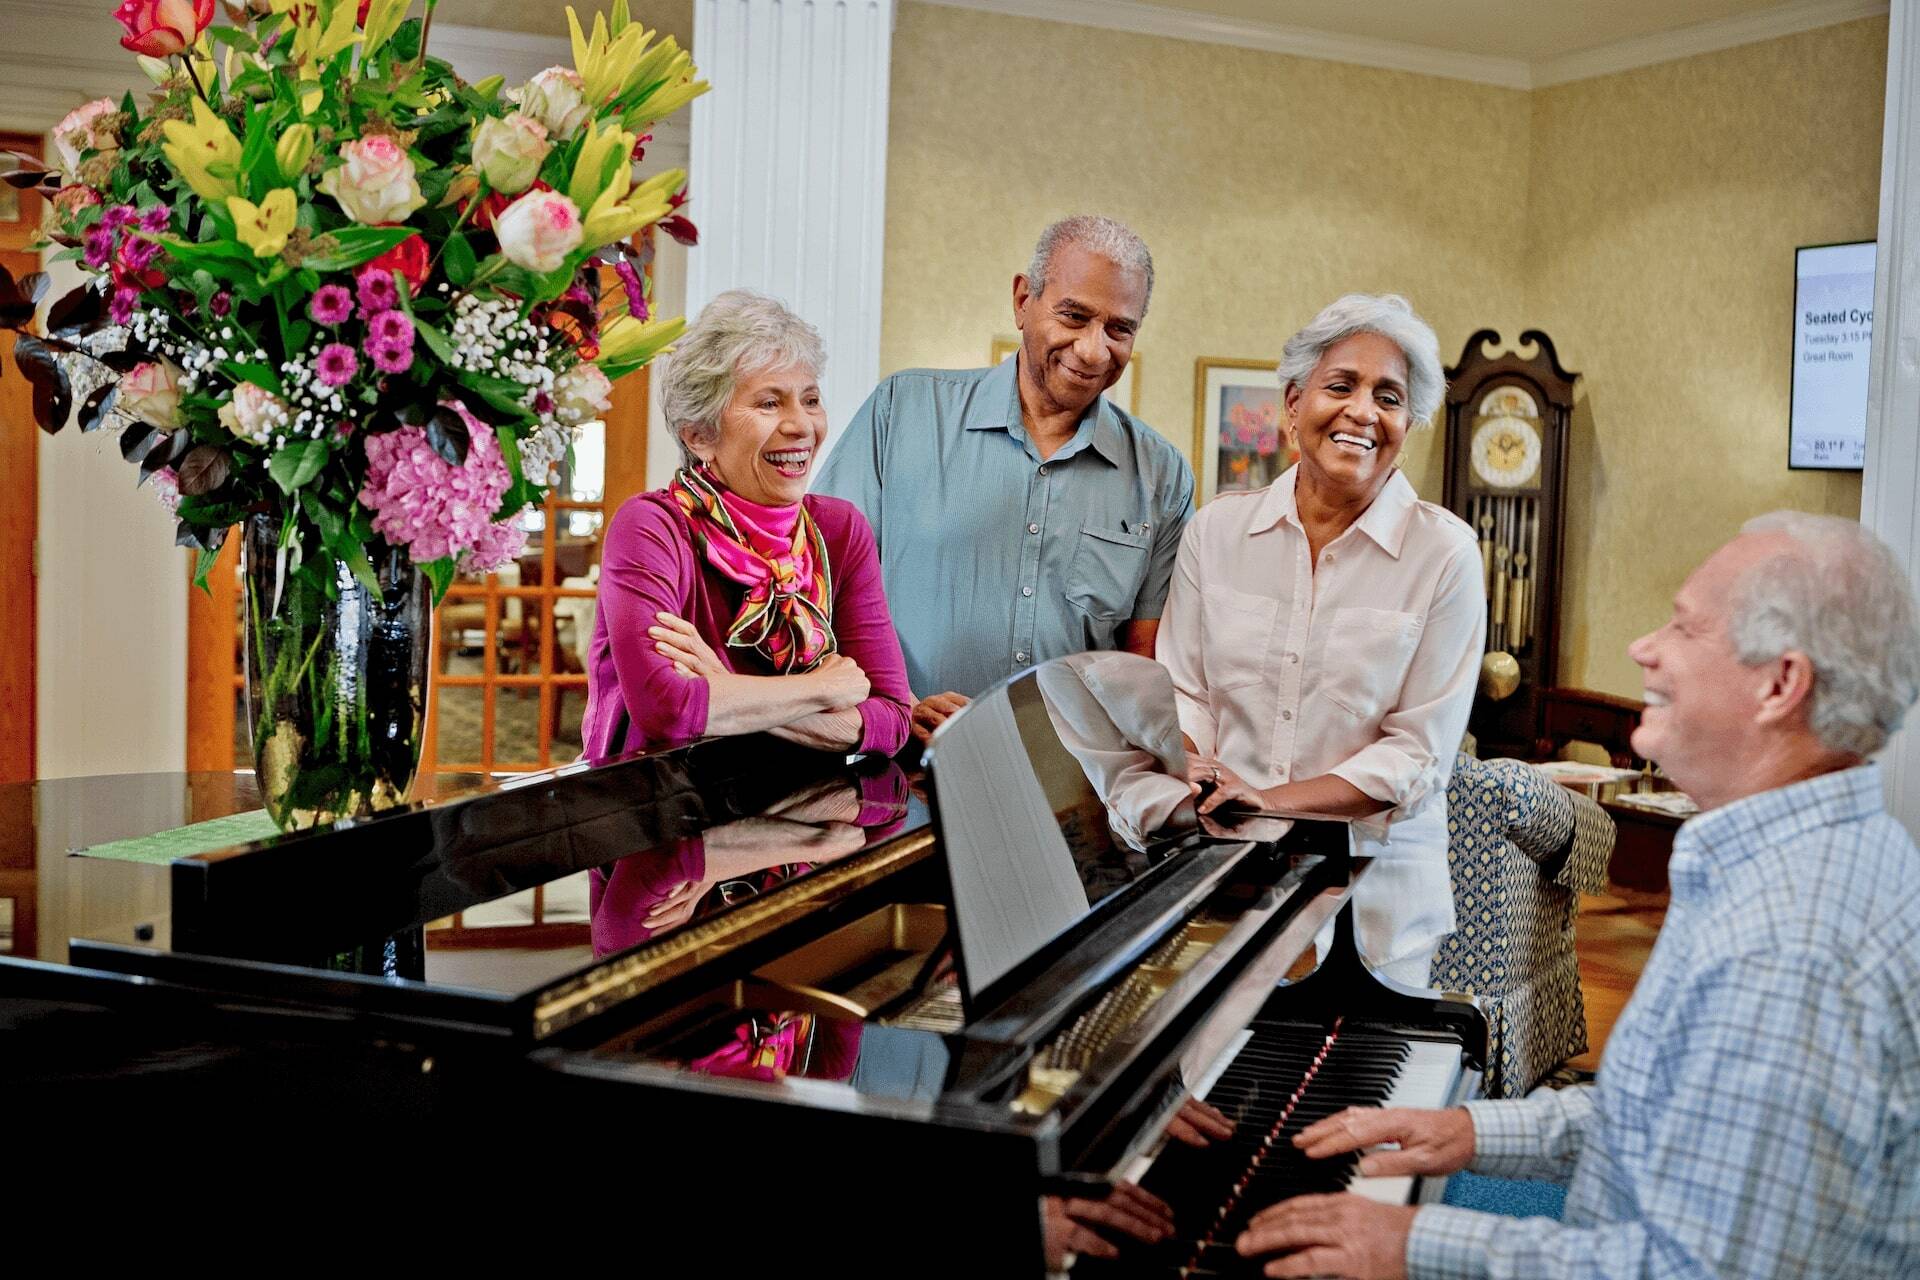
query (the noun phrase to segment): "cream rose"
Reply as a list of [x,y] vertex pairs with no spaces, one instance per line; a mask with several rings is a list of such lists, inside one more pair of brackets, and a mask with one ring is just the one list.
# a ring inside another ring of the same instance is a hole
[[545,274],[556,270],[582,242],[584,230],[578,207],[566,197],[550,191],[532,191],[516,200],[495,219],[494,228],[502,252],[511,263],[536,273]]
[[389,136],[374,134],[346,144],[340,149],[345,163],[326,172],[319,185],[321,190],[335,199],[350,218],[364,225],[387,225],[400,223],[425,203],[416,179],[413,162],[404,149]]
[[163,360],[139,363],[119,380],[115,406],[122,412],[151,426],[171,429],[179,426],[180,378],[182,371],[169,360]]
[[111,135],[95,136],[95,125],[100,117],[111,114],[117,110],[114,100],[102,98],[87,103],[72,111],[55,126],[52,133],[65,173],[75,173],[86,149],[109,150],[117,148],[119,140]]
[[592,108],[584,101],[582,77],[572,68],[553,66],[539,73],[526,84],[509,96],[519,104],[524,112],[544,125],[550,138],[556,142],[567,140],[583,126],[592,114]]
[[285,429],[290,417],[287,405],[278,396],[252,383],[242,382],[236,385],[231,399],[218,410],[219,421],[235,436],[264,440]]
[[610,408],[611,381],[594,364],[582,363],[567,371],[556,380],[551,392],[555,405],[555,417],[564,424],[571,426],[596,418]]
[[473,131],[472,156],[474,165],[493,189],[506,194],[518,194],[530,188],[539,175],[541,165],[551,150],[547,128],[538,120],[524,113],[514,113],[502,118],[487,118]]

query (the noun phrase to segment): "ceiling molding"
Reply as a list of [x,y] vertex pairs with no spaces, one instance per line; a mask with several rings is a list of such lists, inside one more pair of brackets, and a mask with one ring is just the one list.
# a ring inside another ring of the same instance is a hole
[[1624,40],[1534,63],[1533,78],[1535,87],[1545,87],[1608,75],[1798,34],[1828,26],[1886,14],[1889,10],[1888,0],[1800,0],[1773,9],[1674,29],[1666,32]]
[[1283,24],[1214,16],[1135,0],[920,0],[926,3],[1197,42],[1219,44],[1520,89],[1533,89],[1622,72],[1887,13],[1890,0],[1796,0],[1772,9],[1610,43],[1541,61],[1464,54],[1416,44],[1339,34]]
[[1522,60],[1458,53],[1414,44],[1333,33],[1304,27],[1215,16],[1131,0],[922,0],[927,3],[1162,37],[1230,46],[1521,89],[1532,87],[1530,67]]

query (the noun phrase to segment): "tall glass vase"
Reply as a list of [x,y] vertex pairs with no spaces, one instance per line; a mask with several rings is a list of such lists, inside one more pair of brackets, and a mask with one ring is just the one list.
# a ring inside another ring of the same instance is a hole
[[293,572],[298,566],[278,548],[279,519],[259,514],[248,521],[245,546],[245,651],[248,709],[259,789],[268,812],[284,831],[388,809],[404,802],[419,761],[425,715],[431,618],[429,583],[403,551],[378,544],[367,549],[380,590],[371,592],[343,565],[337,566],[332,597]]

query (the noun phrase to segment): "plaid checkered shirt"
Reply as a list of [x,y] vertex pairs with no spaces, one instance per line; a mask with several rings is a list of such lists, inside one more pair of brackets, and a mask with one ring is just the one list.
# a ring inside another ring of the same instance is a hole
[[1920,1276],[1920,850],[1884,809],[1880,770],[1871,764],[1754,795],[1692,819],[1678,833],[1670,865],[1671,905],[1647,969],[1610,1039],[1596,1085],[1468,1106],[1475,1124],[1474,1171],[1496,1176],[1571,1179],[1562,1221],[1508,1218],[1434,1205],[1419,1210],[1408,1245],[1408,1275],[1421,1278]]

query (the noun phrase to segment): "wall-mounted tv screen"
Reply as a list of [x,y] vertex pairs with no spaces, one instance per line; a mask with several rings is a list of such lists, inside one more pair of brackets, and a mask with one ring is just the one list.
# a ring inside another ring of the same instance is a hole
[[1790,468],[1862,469],[1865,456],[1869,364],[1874,300],[1875,241],[1797,248],[1796,262],[1791,387]]

